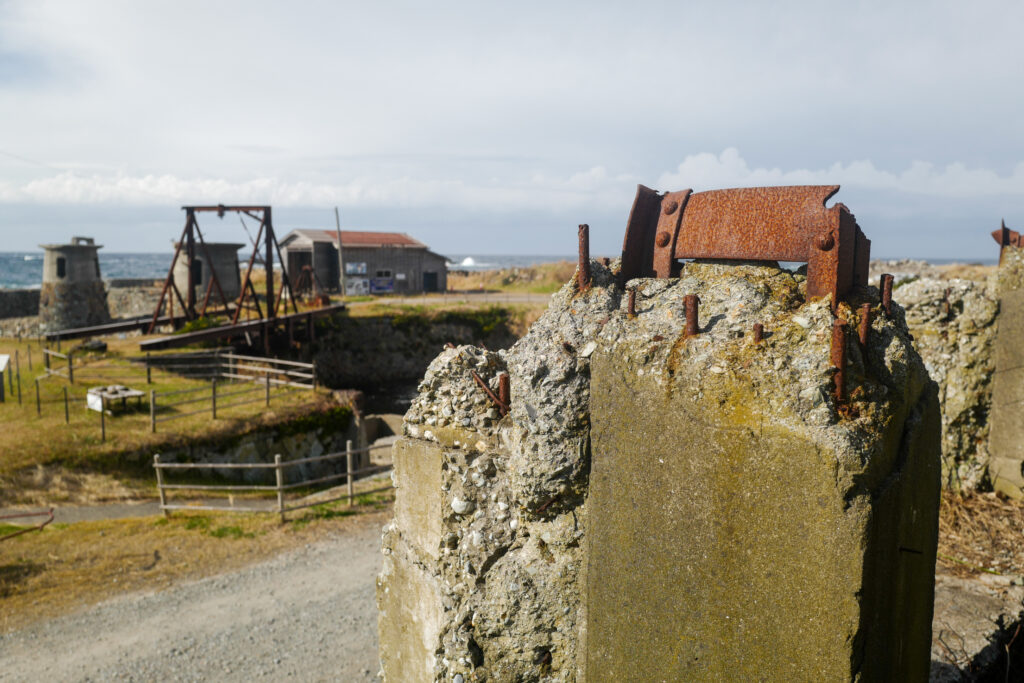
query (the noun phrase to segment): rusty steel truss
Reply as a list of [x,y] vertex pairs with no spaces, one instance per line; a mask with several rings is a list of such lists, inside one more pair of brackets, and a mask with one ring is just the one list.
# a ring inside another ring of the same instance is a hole
[[[160,312],[166,308],[168,322],[175,327],[174,301],[179,302],[182,320],[189,321],[206,316],[212,295],[215,291],[223,308],[217,311],[231,316],[231,325],[237,325],[242,311],[255,313],[258,320],[275,321],[284,299],[285,312],[290,301],[294,313],[298,312],[294,293],[290,285],[285,263],[272,225],[272,211],[270,206],[221,206],[184,206],[186,221],[147,332],[151,334],[161,321]],[[215,212],[222,219],[227,211],[242,214],[260,222],[259,228],[241,285],[239,296],[232,310],[219,281],[195,215],[201,212]],[[210,278],[201,305],[197,308],[193,267],[198,247],[210,269]],[[264,252],[262,258],[266,281],[266,316],[260,304],[251,277],[262,237]],[[184,297],[174,281],[174,268],[183,251],[188,267],[186,292]],[[275,299],[273,256],[276,251],[281,264],[282,283]]]
[[828,209],[824,203],[839,190],[839,186],[803,186],[730,189],[693,193],[690,189],[662,194],[640,184],[629,218],[623,245],[621,282],[638,277],[672,277],[678,273],[678,260],[686,258],[807,262],[807,296],[814,298],[832,294],[833,308],[853,287],[867,285],[870,243],[857,224],[852,213],[840,202]]

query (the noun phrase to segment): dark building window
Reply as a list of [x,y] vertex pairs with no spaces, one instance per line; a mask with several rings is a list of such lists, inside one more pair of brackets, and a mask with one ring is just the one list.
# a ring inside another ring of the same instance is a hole
[[392,272],[389,270],[378,270],[376,273],[376,277],[381,278],[389,278],[392,276]]
[[202,284],[203,266],[201,259],[196,259],[192,262],[191,267],[193,286],[197,286]]
[[64,278],[66,275],[66,259],[63,257],[57,257],[56,265],[57,267],[57,278]]

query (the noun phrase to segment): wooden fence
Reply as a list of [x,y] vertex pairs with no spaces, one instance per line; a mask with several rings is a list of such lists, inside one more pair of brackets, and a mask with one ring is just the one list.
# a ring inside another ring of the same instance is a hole
[[[44,347],[43,351],[45,376],[60,376],[66,378],[70,384],[74,384],[74,368],[72,355],[70,351],[66,354],[64,354]],[[55,364],[52,359],[62,359],[66,361],[66,369],[56,369]]]
[[[355,498],[354,479],[358,476],[365,476],[390,470],[392,465],[369,466],[353,469],[354,456],[377,449],[391,448],[390,444],[354,449],[349,439],[345,451],[282,462],[281,455],[275,455],[274,463],[162,463],[159,454],[154,455],[153,466],[155,470],[161,510],[166,517],[173,510],[186,510],[228,512],[278,512],[283,523],[287,512],[345,499],[353,506]],[[275,485],[218,484],[169,484],[164,481],[164,472],[179,470],[204,470],[219,469],[273,470],[275,474]],[[211,492],[220,491],[229,493],[248,492],[276,493],[276,505],[272,508],[253,508],[229,506],[195,505],[168,502],[167,491],[186,490]],[[285,469],[305,464],[342,459],[346,459],[345,471],[321,477],[285,484]],[[345,479],[348,485],[345,494],[331,498],[295,504],[289,504],[285,497],[287,492],[299,488],[305,488]],[[360,496],[392,489],[391,483],[385,486],[367,491],[360,491]]]
[[[155,432],[158,423],[209,412],[211,419],[217,419],[217,410],[262,401],[270,407],[272,388],[316,389],[314,364],[226,353],[202,352],[206,355],[178,354],[167,364],[151,365],[152,358],[147,357],[147,378],[152,367],[175,367],[181,370],[197,369],[212,381],[209,386],[163,392],[149,391],[150,431]],[[177,406],[203,404],[203,408],[161,416],[157,413]],[[254,385],[243,389],[237,388],[241,382],[250,382]],[[218,383],[219,378],[229,382],[226,386]],[[253,398],[255,392],[260,392],[260,396]],[[225,403],[225,399],[236,399]],[[250,397],[238,399],[241,395]]]

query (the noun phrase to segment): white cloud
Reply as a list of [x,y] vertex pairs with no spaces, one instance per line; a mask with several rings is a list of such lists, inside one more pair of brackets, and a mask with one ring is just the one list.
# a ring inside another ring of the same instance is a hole
[[990,169],[970,168],[958,162],[940,166],[925,161],[914,161],[902,171],[895,172],[879,169],[869,160],[856,161],[845,164],[837,162],[825,168],[784,170],[780,168],[751,167],[736,148],[728,148],[720,154],[703,153],[687,156],[675,170],[661,175],[656,186],[660,189],[680,189],[688,187],[698,190],[746,186],[833,184],[875,190],[884,190],[923,195],[967,198],[1003,195],[1024,196],[1024,162],[1019,162],[1008,175],[1002,176]]

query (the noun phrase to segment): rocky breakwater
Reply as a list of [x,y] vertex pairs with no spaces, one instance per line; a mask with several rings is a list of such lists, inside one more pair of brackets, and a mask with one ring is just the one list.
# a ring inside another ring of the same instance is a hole
[[[680,279],[631,281],[639,292],[634,316],[610,269],[592,261],[593,283],[581,292],[572,281],[561,289],[527,335],[504,353],[464,346],[445,351],[432,362],[405,422],[406,437],[395,446],[396,516],[384,533],[384,567],[378,582],[382,667],[387,680],[490,681],[717,680],[723,675],[782,680],[924,680],[928,669],[939,476],[937,391],[912,345],[898,306],[892,319],[880,314],[875,291],[865,292],[875,304],[868,345],[861,349],[853,332],[847,340],[846,401],[836,401],[830,351],[834,315],[827,301],[803,303],[802,276],[772,267],[709,263],[686,264]],[[473,375],[497,393],[502,372],[511,375],[511,410],[503,416]],[[686,294],[700,296],[699,336],[686,337]],[[837,312],[855,331],[858,319],[844,303]],[[749,331],[755,321],[764,325],[764,341],[754,344]]]

